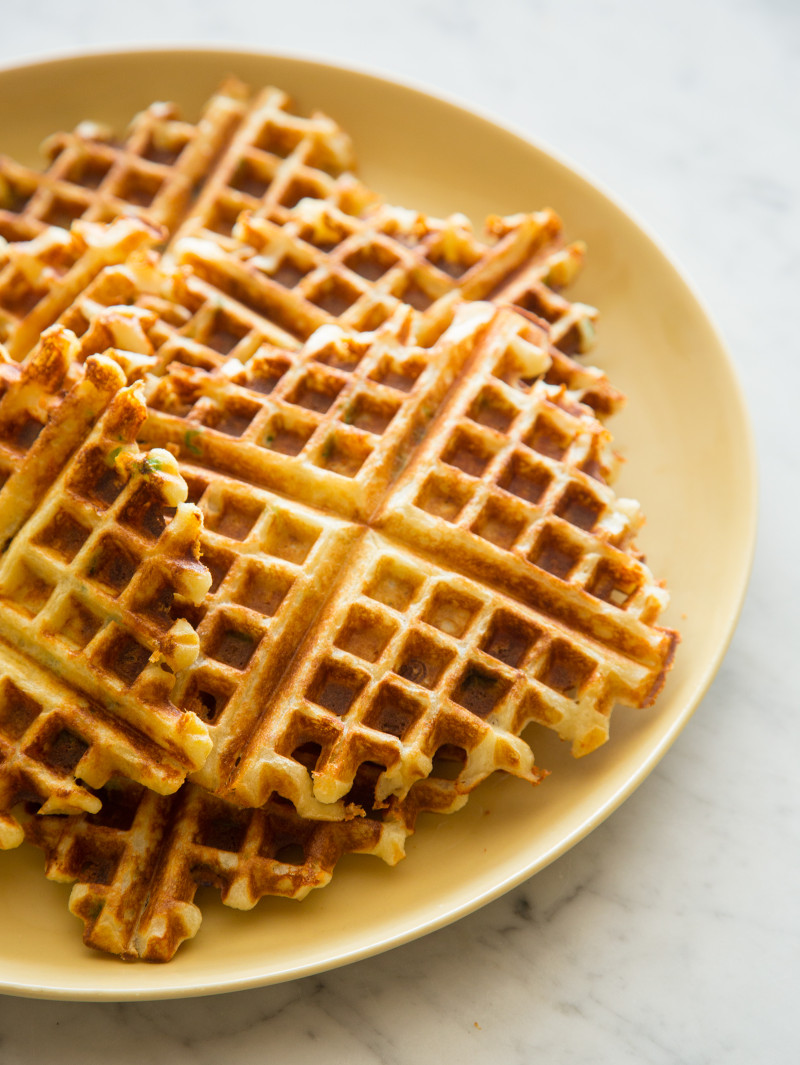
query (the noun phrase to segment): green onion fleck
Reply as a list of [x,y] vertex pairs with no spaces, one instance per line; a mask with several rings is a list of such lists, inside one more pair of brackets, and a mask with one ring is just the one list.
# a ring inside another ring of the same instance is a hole
[[202,447],[196,443],[197,438],[201,435],[202,430],[198,429],[191,429],[185,431],[183,439],[186,449],[194,455],[198,456],[202,455]]

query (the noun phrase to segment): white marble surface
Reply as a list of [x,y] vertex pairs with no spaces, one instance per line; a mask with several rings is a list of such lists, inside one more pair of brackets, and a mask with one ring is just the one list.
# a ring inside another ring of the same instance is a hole
[[304,53],[418,80],[494,112],[561,150],[629,203],[684,264],[723,329],[749,397],[760,453],[762,496],[760,540],[751,588],[730,652],[698,713],[653,775],[615,815],[575,849],[530,882],[460,923],[389,954],[325,975],[277,987],[203,1000],[115,1005],[67,1004],[0,998],[1,1065],[131,1062],[327,1061],[360,1063],[527,1061],[614,1063],[785,1063],[800,1061],[797,746],[800,739],[791,664],[798,649],[798,453],[794,413],[800,393],[797,310],[800,281],[800,5],[794,0],[676,0],[669,4],[615,0],[406,1],[401,5],[366,0],[214,3],[209,0],[147,0],[116,6],[83,0],[31,0],[4,10],[0,63],[81,46],[196,41]]

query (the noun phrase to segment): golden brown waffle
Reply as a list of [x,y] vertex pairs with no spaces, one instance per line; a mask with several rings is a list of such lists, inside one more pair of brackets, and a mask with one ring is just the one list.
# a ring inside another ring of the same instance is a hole
[[196,935],[203,915],[193,902],[198,886],[218,887],[227,906],[248,910],[267,894],[300,900],[329,881],[338,859],[345,853],[374,853],[392,865],[403,856],[404,829],[368,817],[347,822],[315,822],[300,818],[289,804],[272,801],[260,810],[243,810],[189,784],[173,796],[159,796],[123,779],[112,781],[99,793],[100,813],[78,817],[35,816],[26,820],[26,837],[45,852],[48,879],[74,884],[70,898],[70,911],[84,920],[84,942],[91,947],[128,958],[167,962],[183,941]]
[[[214,747],[203,769],[193,778],[211,789],[223,789],[245,742],[310,623],[317,614],[361,530],[357,527],[260,489],[256,486],[183,462],[180,467],[205,521],[202,539],[203,558],[212,573],[212,586],[200,609],[190,614],[200,639],[201,652],[194,664],[179,678],[174,695],[176,703],[207,722]],[[281,794],[292,799],[294,788],[290,775]],[[307,772],[297,765],[297,775]]]
[[232,357],[244,362],[265,345],[294,350],[300,347],[303,340],[326,321],[322,314],[298,318],[296,301],[290,298],[281,306],[262,305],[255,301],[252,306],[246,295],[238,293],[239,299],[227,295],[215,286],[182,269],[172,268],[155,257],[136,257],[123,266],[107,269],[77,298],[61,318],[62,323],[81,337],[83,352],[102,352],[109,342],[132,351],[157,354],[157,361],[147,368],[158,376],[173,362],[208,370],[220,368]]
[[[61,319],[80,336],[82,357],[113,344],[146,357],[144,369],[166,375],[148,387],[150,414],[146,430],[148,440],[171,448],[191,462],[202,462],[351,518],[366,519],[373,511],[427,422],[433,417],[448,386],[466,363],[487,320],[500,313],[486,303],[452,305],[450,324],[430,348],[408,343],[413,311],[403,306],[375,333],[362,334],[330,324],[318,330],[298,351],[274,346],[270,323],[229,298],[200,290],[204,283],[142,260],[104,271]],[[509,344],[524,354],[529,379],[545,371],[547,383],[566,386],[575,397],[604,416],[620,408],[622,397],[598,370],[583,366],[550,345],[545,330],[528,317],[504,310],[502,317]]]
[[[78,781],[99,785],[114,771],[125,771],[162,791],[176,790],[186,773],[201,766],[211,746],[207,728],[192,712],[181,712],[170,699],[176,672],[186,668],[198,654],[199,640],[189,623],[172,612],[186,605],[201,602],[210,584],[210,573],[198,559],[202,517],[195,506],[185,503],[187,488],[172,454],[159,449],[142,454],[134,441],[147,412],[138,390],[124,386],[122,369],[109,357],[91,356],[81,379],[59,398],[55,394],[78,347],[77,340],[55,327],[24,365],[2,365],[6,388],[0,400],[0,466],[8,475],[0,491],[0,524],[5,551],[0,560],[0,627],[3,709],[0,713],[0,802],[5,817],[21,795],[34,797],[51,808],[86,808],[86,793]],[[57,789],[52,788],[52,770],[61,771]],[[23,655],[37,663],[27,674]],[[55,690],[48,686],[47,675],[56,674]],[[71,701],[63,698],[65,686],[74,692]]]
[[117,219],[108,226],[79,221],[68,231],[51,227],[30,241],[0,246],[0,338],[12,358],[20,359],[34,346],[42,332],[53,323],[87,285],[107,266],[123,262],[138,250],[153,246],[163,237],[164,231],[138,219]]
[[[347,137],[325,115],[299,116],[276,89],[258,96],[203,186],[163,261],[144,251],[81,279],[59,321],[77,334],[66,360],[53,340],[20,369],[0,361],[10,428],[0,462],[17,505],[0,509],[0,533],[13,538],[0,568],[0,646],[11,643],[0,688],[7,693],[9,756],[1,749],[0,840],[11,846],[22,832],[10,808],[23,797],[42,808],[26,831],[48,854],[48,876],[77,883],[70,908],[85,920],[87,943],[124,956],[166,960],[199,926],[196,885],[216,884],[228,904],[248,909],[265,893],[298,897],[327,880],[340,853],[366,850],[396,862],[421,810],[454,811],[498,768],[536,783],[544,776],[521,734],[528,724],[554,729],[580,756],[606,741],[614,703],[648,706],[662,685],[678,637],[655,623],[667,599],[635,548],[640,511],[610,489],[617,463],[601,421],[623,402],[603,374],[571,359],[591,343],[595,311],[560,295],[582,264],[583,245],[567,245],[553,211],[491,219],[481,239],[461,215],[442,220],[387,205],[349,173],[353,154]],[[171,537],[181,535],[181,504],[170,523],[135,495],[154,464],[188,492],[205,522],[201,547],[213,581],[204,598],[194,572],[188,588],[164,585],[162,570]],[[144,378],[139,392],[116,392],[147,398],[149,418],[128,437],[163,446],[144,457],[110,441],[105,418],[81,441],[78,390],[115,363],[115,380]],[[80,731],[95,702],[107,710],[107,730],[123,716],[152,746],[121,745],[113,764],[99,735]],[[66,692],[45,684],[36,704],[43,733],[32,743],[24,710],[35,699],[24,656],[38,656],[31,678],[57,661]],[[64,520],[88,529],[86,545],[58,546]],[[43,476],[49,448],[61,449],[54,489]],[[81,620],[101,617],[110,597],[117,611],[104,628]],[[36,324],[22,317],[11,323],[16,336]],[[86,813],[59,820],[50,814],[75,808]],[[55,146],[64,155],[77,144],[68,138]],[[151,751],[168,749],[155,771]],[[26,380],[47,382],[28,396]],[[243,112],[232,107],[228,133]]]
[[327,315],[359,330],[372,329],[388,317],[401,300],[418,310],[420,338],[435,327],[443,304],[455,290],[464,299],[503,298],[550,321],[554,345],[570,353],[587,349],[593,340],[595,309],[568,301],[559,294],[580,269],[586,248],[580,243],[564,245],[560,221],[552,211],[487,220],[486,237],[478,240],[465,216],[454,215],[444,221],[383,203],[379,195],[352,176],[355,160],[349,137],[330,119],[317,111],[307,118],[296,114],[286,93],[268,87],[258,97],[180,229],[172,250],[180,261],[190,261],[201,275],[205,260],[214,256],[210,243],[235,255],[231,284],[236,283],[238,263],[249,262],[262,274],[263,299],[283,305],[288,292],[303,299],[305,316],[319,308]]
[[478,240],[464,215],[442,220],[383,204],[351,213],[319,200],[302,200],[284,221],[244,213],[232,231],[240,246],[179,235],[170,248],[175,261],[253,309],[286,315],[290,309],[304,340],[309,327],[333,321],[359,331],[376,329],[401,306],[413,307],[414,338],[425,347],[431,344],[451,320],[455,301],[488,299],[515,303],[549,321],[552,344],[569,354],[591,347],[595,310],[583,304],[570,302],[558,294],[576,275],[585,256],[582,244],[564,245],[560,219],[551,211],[487,220],[487,239]]
[[[425,755],[414,752],[408,764],[403,762],[396,737],[388,736],[378,739],[370,726],[361,731],[360,720],[377,713],[371,701],[379,698],[370,686],[354,711],[353,723],[347,718],[346,739],[340,740],[335,754],[326,754],[329,791],[312,789],[304,750],[309,742],[327,750],[336,747],[341,720],[329,707],[317,705],[306,693],[316,683],[311,675],[340,620],[334,622],[327,616],[331,609],[348,610],[353,597],[369,580],[361,570],[369,564],[361,560],[369,548],[361,547],[355,556],[347,558],[346,569],[356,584],[356,591],[348,585],[342,603],[329,601],[319,628],[315,628],[295,660],[299,678],[291,682],[284,676],[279,693],[272,701],[254,700],[254,692],[273,690],[273,677],[277,676],[276,655],[280,650],[281,630],[276,628],[270,641],[263,640],[265,619],[258,619],[258,613],[241,611],[237,628],[232,625],[233,615],[225,623],[227,632],[241,633],[226,652],[234,657],[246,646],[246,682],[232,661],[224,671],[208,652],[194,666],[196,708],[202,715],[201,704],[210,707],[214,734],[214,751],[205,769],[195,779],[217,790],[231,784],[239,801],[257,805],[265,801],[273,789],[293,801],[302,814],[319,818],[346,816],[348,804],[339,802],[352,785],[362,761],[385,765],[391,760],[394,776],[389,772],[380,789],[380,799],[394,794],[405,794],[414,780],[424,776],[436,751],[429,749],[429,734],[424,735]],[[241,396],[231,390],[216,394],[222,404],[231,404],[225,415],[221,406],[213,407],[216,429],[200,428],[202,421],[181,421],[177,414],[166,415],[160,410],[151,412],[145,431],[161,442],[170,441],[183,448],[183,473],[206,517],[206,556],[214,572],[209,529],[218,529],[213,548],[224,548],[218,572],[227,573],[236,545],[219,538],[218,532],[246,543],[240,551],[248,560],[256,550],[275,572],[275,560],[263,558],[263,504],[271,504],[270,521],[278,519],[283,529],[294,528],[293,539],[302,546],[291,548],[303,565],[311,585],[320,591],[302,608],[299,620],[290,600],[279,590],[276,602],[281,602],[282,619],[292,619],[292,650],[297,643],[297,633],[308,625],[325,596],[318,566],[330,548],[320,544],[320,554],[311,556],[307,545],[317,540],[321,516],[275,497],[249,489],[236,489],[236,480],[228,479],[223,487],[211,472],[221,468],[231,472],[236,456],[240,457],[239,477],[250,473],[250,462],[235,433],[243,428],[235,423],[234,408]],[[576,753],[582,753],[602,741],[608,734],[608,710],[616,699],[640,705],[652,698],[671,654],[671,634],[642,626],[650,640],[645,662],[603,649],[573,626],[540,612],[518,623],[528,632],[549,632],[550,637],[538,645],[537,668],[554,678],[549,708],[539,713],[542,720],[549,720],[563,736],[572,740]],[[472,409],[476,396],[482,395],[480,420],[471,423],[475,437],[479,437],[482,423],[494,447],[499,449],[502,436],[493,422],[509,409],[521,418],[520,427],[533,425],[540,407],[539,393],[524,386],[524,380],[539,376],[548,364],[544,334],[534,326],[508,310],[495,313],[493,325],[478,346],[478,353],[468,374],[464,374],[455,394]],[[564,512],[569,498],[573,522],[583,517],[578,505],[582,500],[587,508],[588,483],[605,502],[606,514],[595,519],[600,547],[605,548],[605,533],[621,545],[614,549],[628,566],[635,567],[640,578],[648,580],[653,601],[663,606],[665,595],[635,556],[621,549],[624,539],[630,540],[638,523],[638,509],[619,503],[604,481],[612,476],[617,462],[610,450],[608,432],[560,386],[545,386],[547,395],[552,399],[550,416],[555,419],[562,414],[576,432],[581,433],[581,448],[576,447],[572,457],[576,467],[581,463],[596,477],[551,458],[543,462],[543,468],[555,471],[559,477]],[[457,744],[453,737],[441,743],[476,751],[454,790],[454,797],[498,766],[527,773],[534,772],[527,749],[521,754],[521,744],[509,740],[510,754],[478,723],[469,719],[469,714],[456,706],[455,715],[473,726],[466,743]],[[243,603],[241,571],[236,571],[224,588],[217,577],[213,610],[198,626],[204,649],[212,648],[218,641],[217,617],[226,611],[225,604],[234,596]],[[370,358],[371,346],[337,331],[326,345],[311,350],[324,356],[324,366],[335,357],[342,362]],[[193,397],[190,387],[181,400],[174,377],[152,382],[157,403],[174,410],[191,398],[206,415],[210,408],[206,400]],[[501,502],[513,510],[520,492],[524,510],[523,471],[519,480],[496,490]],[[305,493],[301,483],[304,466],[293,464],[284,487],[296,497]],[[331,509],[347,514],[346,482],[340,477],[329,478],[342,484],[340,501],[331,493]],[[365,613],[382,633],[397,627],[397,618],[390,622],[376,620],[381,608],[375,605]],[[476,603],[482,593],[489,603],[502,598],[465,580],[472,590],[466,597]],[[256,739],[250,741],[248,754],[230,778],[257,719],[265,714]],[[447,454],[463,464],[469,459],[479,461],[479,449],[473,454],[465,443],[461,455]],[[250,366],[267,381],[271,379],[257,357],[237,373],[245,374]],[[302,708],[298,719],[312,721],[311,736],[299,738],[297,706]],[[592,600],[595,616],[604,611],[625,618],[617,606],[611,611],[599,600]],[[273,576],[266,585],[271,594],[261,596],[262,602],[271,602],[276,581]],[[453,568],[454,554],[442,549],[442,562]],[[345,550],[353,543],[342,530],[339,550]],[[554,641],[558,647],[551,666],[546,650]],[[583,685],[586,689],[577,706],[573,706],[575,690]],[[424,570],[424,562],[397,563],[400,568],[418,566]],[[272,683],[255,682],[267,669]],[[485,757],[487,749],[500,754],[494,762]],[[537,442],[543,447],[543,423],[539,424]],[[364,679],[363,666],[351,671],[357,678]],[[488,524],[482,527],[486,535],[497,537]],[[434,640],[434,653],[448,658]],[[332,659],[347,658],[346,654],[333,650]],[[316,766],[314,780],[322,780],[320,765]],[[258,601],[248,592],[251,612]],[[386,494],[388,482],[380,481],[380,492]],[[412,460],[411,469],[419,470],[421,460]],[[617,632],[626,624],[617,617]],[[287,556],[287,548],[280,546],[278,553]],[[530,449],[530,461],[534,462],[537,453]],[[330,779],[340,773],[335,788]],[[559,669],[561,674],[562,689],[557,687]],[[434,569],[442,580],[446,571]],[[529,523],[536,521],[536,515],[528,514]],[[518,731],[524,722],[520,719],[515,722]],[[381,669],[387,669],[386,661],[381,658]],[[364,735],[372,738],[372,746],[364,739]],[[424,551],[432,545],[421,542]],[[353,755],[361,743],[361,754]],[[170,419],[178,422],[170,429]],[[435,438],[437,422],[431,431]],[[503,571],[498,583],[503,585]],[[480,742],[487,746],[478,750]],[[164,438],[165,427],[170,435]]]
[[[198,887],[216,887],[226,906],[247,911],[268,895],[301,900],[313,889],[327,885],[339,859],[346,854],[372,854],[393,866],[405,856],[405,839],[414,832],[420,812],[451,812],[467,801],[453,783],[459,752],[442,749],[442,757],[435,759],[430,776],[416,783],[404,800],[373,806],[378,767],[366,763],[358,772],[349,797],[368,812],[366,816],[344,821],[316,820],[300,817],[291,804],[272,796],[260,809],[242,808],[187,782],[175,795],[159,796],[124,778],[113,778],[95,794],[96,811],[65,817],[42,814],[32,807],[22,813],[25,838],[44,852],[46,876],[53,881],[73,884],[68,908],[84,922],[84,943],[92,948],[131,959],[170,961],[182,942],[197,934],[203,914],[194,901]],[[302,755],[308,763],[311,750]]]
[[22,811],[25,839],[45,852],[45,875],[52,881],[74,884],[69,900],[69,911],[83,920],[85,945],[129,959],[168,962],[183,942],[198,933],[203,913],[194,901],[198,887],[218,888],[225,906],[248,911],[267,895],[302,901],[312,890],[327,885],[340,858],[346,854],[371,854],[393,866],[405,856],[405,840],[414,830],[420,812],[449,811],[465,799],[453,799],[452,760],[444,760],[428,779],[417,783],[402,804],[394,801],[385,809],[370,809],[376,774],[367,767],[354,784],[353,797],[369,811],[367,816],[346,821],[318,821],[300,817],[290,804],[274,798],[258,809],[242,808],[187,782],[175,795],[160,796],[125,778],[114,778],[94,794],[97,811],[65,817]]
[[[375,334],[353,334],[332,325],[319,329],[298,353],[263,347],[244,364],[231,357],[222,370],[211,374],[174,365],[168,375],[148,385],[149,418],[144,431],[150,441],[254,483],[264,484],[295,498],[355,520],[368,520],[470,354],[481,331],[494,312],[488,304],[462,305],[452,324],[435,345],[427,349],[402,342],[403,320]],[[544,349],[538,369],[550,360]]]
[[[350,138],[334,121],[317,110],[308,116],[298,114],[287,94],[269,86],[257,94],[245,118],[217,166],[209,176],[200,195],[180,230],[182,235],[205,236],[227,247],[236,248],[239,241],[231,236],[233,227],[242,210],[257,208],[280,222],[287,221],[292,207],[303,198],[328,199],[335,195],[342,180],[349,186],[355,158]],[[357,186],[357,195],[363,198],[364,192]]]
[[[603,376],[551,348],[542,326],[512,311],[477,303],[466,305],[432,349],[403,346],[398,339],[404,323],[376,334],[352,334],[332,325],[320,330],[298,354],[263,348],[244,365],[234,358],[213,373],[173,365],[166,377],[148,379],[150,414],[143,433],[148,441],[168,446],[182,456],[183,472],[206,515],[206,558],[223,546],[228,568],[235,549],[246,556],[262,549],[261,513],[269,494],[254,492],[252,485],[265,484],[295,498],[319,503],[344,517],[368,520],[413,452],[426,421],[433,419],[432,440],[459,423],[448,450],[444,473],[451,478],[487,465],[485,454],[502,453],[500,466],[515,469],[525,453],[533,469],[537,452],[516,440],[534,431],[539,449],[553,448],[544,427],[560,418],[580,437],[566,465],[551,454],[527,481],[524,463],[515,481],[510,472],[481,509],[480,529],[485,535],[466,563],[480,577],[481,543],[491,553],[523,513],[531,529],[543,515],[531,507],[531,491],[550,467],[561,478],[562,512],[571,499],[574,521],[591,487],[608,511],[596,524],[596,537],[608,539],[652,588],[649,594],[661,604],[665,598],[633,554],[623,552],[638,527],[638,509],[618,501],[607,484],[616,467],[607,432],[578,401],[586,397],[604,409],[614,409],[620,399]],[[218,661],[194,707],[203,717],[202,700],[210,700],[214,715],[237,692],[224,728],[216,724],[215,752],[199,780],[219,790],[262,708],[253,708],[253,684],[233,668],[220,678]],[[259,648],[246,664],[247,674],[277,669],[275,643],[280,647],[280,629],[262,645],[266,620],[241,612],[248,621],[235,630]],[[303,812],[317,816],[342,816],[341,808],[324,811],[309,792],[307,775],[285,760],[281,794],[292,798]],[[132,313],[132,309],[98,306],[96,319],[88,296],[79,310],[85,343],[114,334],[116,316]],[[283,526],[299,526],[314,520],[297,505],[277,502]],[[325,445],[337,432],[375,450],[372,466],[351,447]],[[216,609],[199,624],[205,649],[218,642]],[[443,393],[469,357],[473,358],[444,413],[438,408]],[[126,278],[135,292],[128,268],[119,268],[97,282],[116,291]],[[236,476],[250,485],[250,505],[233,479],[215,481],[210,471]],[[155,317],[141,334],[143,354],[154,349]],[[416,529],[400,535],[426,550],[435,549]],[[235,530],[234,539],[248,539],[248,547],[219,543],[227,528]],[[238,569],[235,581],[218,593],[223,605],[241,582]],[[302,614],[306,625],[321,604],[319,597]],[[629,681],[627,698],[640,701],[646,696]],[[497,584],[515,593],[514,583],[501,572]],[[450,565],[445,530],[439,555]],[[421,457],[409,461],[417,475],[427,459]],[[503,432],[516,417],[516,435],[506,438]],[[578,751],[589,744],[586,737],[572,736]],[[657,633],[655,659],[667,645]],[[335,458],[357,454],[350,467]],[[542,396],[550,411],[539,419]],[[607,735],[607,726],[595,735],[594,745]],[[138,322],[144,322],[143,308],[134,306]],[[567,393],[562,380],[579,387]],[[542,389],[525,384],[539,379]]]
[[[583,351],[591,344],[595,310],[559,294],[579,270],[585,252],[582,243],[564,244],[559,219],[550,211],[487,220],[486,239],[477,239],[463,215],[440,220],[388,205],[349,173],[355,163],[349,137],[330,119],[317,112],[307,117],[296,114],[285,92],[266,88],[247,109],[247,89],[231,80],[212,97],[196,127],[179,120],[175,106],[156,103],[135,118],[124,141],[118,143],[111,132],[89,123],[49,139],[50,168],[42,174],[0,157],[0,236],[21,241],[68,226],[77,218],[105,221],[132,214],[173,233],[188,208],[174,251],[181,261],[191,261],[198,276],[215,273],[217,283],[276,326],[275,343],[304,339],[321,324],[335,319],[360,330],[375,328],[402,303],[416,308],[418,340],[427,345],[448,321],[453,298],[507,300],[548,320],[554,345],[568,352]],[[233,255],[221,272],[215,259],[220,246]]]
[[122,141],[108,128],[89,122],[81,123],[74,132],[55,134],[43,146],[49,165],[43,173],[24,166],[0,156],[0,236],[13,241],[28,240],[53,227],[69,228],[76,218],[105,222],[124,215],[134,215],[172,232],[187,208],[198,182],[203,180],[237,127],[245,111],[248,93],[240,82],[230,79],[209,99],[197,124],[185,122],[174,104],[154,103],[134,117]]
[[[346,570],[273,697],[229,783],[230,794],[245,805],[260,805],[275,791],[286,795],[284,780],[291,772],[296,785],[291,798],[300,811],[316,817],[311,798],[328,805],[342,802],[340,815],[347,812],[347,798],[362,764],[382,767],[376,783],[376,802],[405,797],[415,781],[427,779],[439,751],[457,752],[462,764],[450,785],[452,804],[498,768],[536,782],[540,778],[529,745],[518,737],[530,720],[553,729],[581,755],[607,739],[610,710],[617,701],[639,707],[651,697],[671,648],[670,633],[649,628],[648,660],[641,662],[634,653],[610,648],[576,626],[568,626],[544,609],[529,609],[475,581],[445,569],[370,532],[348,560]],[[293,763],[313,769],[309,779]]]

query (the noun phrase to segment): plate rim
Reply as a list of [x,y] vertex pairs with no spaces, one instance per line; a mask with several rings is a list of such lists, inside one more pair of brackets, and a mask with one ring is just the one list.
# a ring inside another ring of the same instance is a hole
[[736,403],[737,423],[741,430],[746,467],[739,470],[743,487],[742,564],[737,572],[738,584],[731,596],[732,606],[724,637],[703,667],[677,718],[612,794],[551,848],[468,901],[363,946],[277,972],[208,981],[183,980],[180,986],[127,988],[65,987],[0,978],[0,994],[26,998],[69,1001],[137,1001],[195,997],[241,991],[299,979],[371,957],[422,937],[465,917],[508,892],[554,862],[608,818],[645,780],[668,751],[695,712],[710,687],[729,648],[743,608],[754,563],[758,523],[758,467],[754,430],[740,375],[725,338],[710,309],[686,268],[635,210],[568,155],[489,110],[452,93],[411,78],[388,75],[374,69],[293,50],[258,50],[231,43],[213,47],[203,43],[167,44],[136,44],[117,47],[69,48],[0,63],[0,81],[8,74],[59,65],[79,64],[88,59],[112,60],[120,56],[145,58],[149,55],[190,55],[212,59],[239,58],[266,63],[272,61],[305,64],[376,81],[436,101],[490,125],[545,156],[578,178],[625,216],[669,266],[690,301],[694,302],[717,344]]

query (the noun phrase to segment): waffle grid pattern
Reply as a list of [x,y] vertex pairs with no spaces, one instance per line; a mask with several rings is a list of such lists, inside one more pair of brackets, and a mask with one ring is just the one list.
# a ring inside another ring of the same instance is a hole
[[402,857],[402,835],[372,819],[343,822],[315,822],[300,818],[290,805],[273,802],[258,810],[243,810],[188,784],[175,796],[158,796],[124,780],[113,780],[101,793],[101,812],[68,822],[52,817],[29,818],[26,825],[27,838],[45,851],[47,877],[62,882],[74,882],[69,910],[84,920],[84,941],[92,947],[128,958],[162,961],[171,959],[181,942],[197,933],[202,914],[193,901],[198,886],[213,886],[221,891],[225,905],[248,910],[267,894],[298,900],[328,883],[339,858],[345,853],[367,853],[381,856],[392,865]]
[[[31,301],[36,286],[81,265],[61,236],[41,232],[57,215],[103,219],[134,213],[174,234],[163,259],[149,252],[153,231],[122,264],[84,271],[55,315],[78,336],[52,371],[40,408],[22,403],[3,434],[3,405],[27,373],[0,364],[0,466],[13,488],[15,460],[33,466],[62,383],[82,387],[105,351],[128,380],[144,376],[149,415],[133,436],[159,446],[144,457],[104,435],[70,455],[53,506],[41,491],[0,565],[0,639],[67,658],[63,677],[88,693],[72,711],[37,697],[10,650],[0,682],[0,844],[15,845],[22,830],[9,811],[20,799],[46,800],[24,831],[46,853],[48,877],[75,883],[69,908],[84,921],[87,944],[127,957],[167,960],[198,929],[197,886],[217,886],[226,904],[247,909],[266,893],[298,898],[327,881],[341,853],[363,850],[395,863],[420,811],[454,811],[497,768],[537,783],[543,776],[521,734],[529,723],[555,730],[580,756],[606,741],[613,704],[647,705],[660,690],[677,637],[654,623],[667,600],[635,548],[639,509],[611,491],[617,463],[601,421],[624,401],[602,373],[571,359],[591,344],[595,310],[560,295],[583,264],[583,245],[566,245],[553,211],[489,220],[482,240],[461,215],[442,220],[387,205],[353,176],[350,140],[328,117],[297,115],[283,92],[267,89],[247,105],[244,89],[229,86],[195,128],[161,104],[139,116],[121,147],[95,127],[51,140],[52,167],[26,199],[22,170],[0,161],[0,224],[34,240],[11,250],[0,286],[12,356],[26,349],[25,327],[54,314]],[[95,733],[83,728],[103,690],[113,692],[129,731],[145,730],[103,761],[99,752],[119,723],[101,707]],[[174,518],[135,494],[152,473],[172,475]],[[198,536],[212,582],[199,588]],[[145,765],[159,745],[169,752],[159,772]],[[86,812],[65,822],[52,814],[78,807]]]
[[137,219],[120,218],[106,226],[78,222],[69,232],[51,228],[30,241],[0,248],[0,338],[13,358],[19,360],[36,345],[41,335],[105,267],[125,261],[138,250],[152,247],[164,233]]
[[232,231],[240,246],[222,248],[209,239],[179,238],[172,245],[174,259],[228,294],[247,292],[252,305],[290,308],[294,322],[335,322],[358,331],[375,330],[401,306],[413,307],[415,339],[426,347],[434,341],[449,322],[454,301],[492,299],[498,302],[514,302],[548,320],[553,345],[570,354],[590,348],[596,311],[584,304],[568,302],[557,290],[577,273],[584,255],[581,245],[564,246],[559,218],[551,211],[492,220],[494,243],[484,243],[476,239],[466,219],[458,215],[444,221],[383,205],[366,210],[363,218],[310,199],[297,205],[289,222],[277,223],[259,215],[244,213]]
[[[176,670],[184,669],[198,654],[198,638],[187,621],[172,613],[184,604],[203,601],[211,577],[198,559],[201,516],[195,507],[184,502],[187,488],[169,451],[140,452],[134,440],[146,413],[141,396],[128,387],[115,363],[102,355],[87,361],[85,377],[53,408],[53,388],[66,373],[69,356],[78,346],[56,330],[8,387],[0,402],[0,437],[16,437],[37,409],[37,368],[43,371],[38,391],[51,407],[51,420],[39,432],[0,491],[0,521],[10,541],[0,563],[0,635],[8,658],[25,655],[32,674],[40,678],[31,694],[24,664],[4,675],[5,704],[0,777],[6,824],[20,793],[36,795],[46,808],[84,808],[88,797],[78,781],[101,784],[114,769],[125,770],[161,790],[177,788],[188,770],[202,764],[211,746],[206,728],[195,715],[181,713],[170,700]],[[65,684],[79,693],[58,708],[48,693],[47,676],[63,695]],[[58,433],[60,452],[47,447],[47,435]],[[66,709],[71,701],[78,708],[76,717]],[[60,780],[54,785],[53,769],[59,769]]]
[[81,123],[74,132],[52,135],[43,147],[49,163],[45,171],[32,170],[0,155],[0,236],[11,241],[27,241],[55,226],[67,230],[76,219],[104,222],[126,215],[134,215],[171,231],[177,225],[192,197],[196,183],[203,178],[243,118],[248,93],[245,87],[231,78],[207,103],[197,125],[184,121],[174,104],[153,103],[134,118],[123,140],[118,140],[110,129],[90,122]]
[[167,376],[152,382],[148,397],[150,416],[146,429],[147,437],[160,445],[179,448],[181,454],[209,455],[215,469],[226,470],[352,519],[367,520],[381,500],[401,461],[435,412],[443,396],[471,353],[475,340],[490,313],[486,305],[468,305],[432,349],[425,349],[402,343],[396,326],[377,334],[352,334],[333,326],[322,329],[297,353],[263,348],[244,365],[231,358],[221,373],[209,374],[173,366]]
[[[244,743],[306,629],[318,612],[330,586],[359,533],[359,528],[288,501],[246,483],[184,463],[181,468],[194,501],[203,515],[202,556],[212,575],[211,589],[200,606],[189,614],[200,639],[200,656],[178,679],[173,697],[178,706],[199,716],[208,726],[213,738],[213,751],[194,780],[213,790],[223,790]],[[290,778],[281,793],[291,799],[295,795]]]

